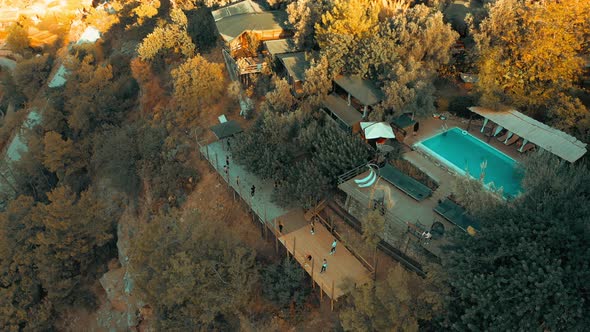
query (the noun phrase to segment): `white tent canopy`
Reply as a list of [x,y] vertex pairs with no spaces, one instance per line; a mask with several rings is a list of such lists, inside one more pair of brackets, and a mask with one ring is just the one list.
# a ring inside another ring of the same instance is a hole
[[561,131],[546,125],[515,110],[503,111],[502,112],[480,107],[470,107],[469,110],[480,115],[486,119],[491,121],[511,132],[560,157],[561,158],[570,162],[574,162],[586,153],[586,144],[567,134]]
[[366,139],[389,138],[395,138],[395,135],[392,129],[391,125],[385,122],[361,122],[360,125],[364,132]]

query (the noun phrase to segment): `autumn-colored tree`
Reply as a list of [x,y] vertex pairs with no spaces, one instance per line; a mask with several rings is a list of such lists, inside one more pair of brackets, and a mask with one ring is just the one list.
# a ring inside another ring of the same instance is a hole
[[269,111],[282,113],[286,113],[291,111],[296,104],[297,100],[293,96],[291,92],[291,87],[287,80],[274,77],[273,81],[274,89],[266,94],[265,100],[260,108],[264,111]]
[[[479,52],[479,80],[476,86],[482,95],[481,103],[492,108],[516,107],[536,116],[551,120],[558,124],[562,122],[575,123],[587,115],[587,109],[579,105],[573,105],[568,99],[574,97],[569,93],[574,87],[583,68],[583,62],[580,55],[588,51],[590,28],[590,2],[577,0],[549,1],[501,0],[490,4],[489,15],[473,33]],[[574,110],[565,113],[564,108]]]
[[328,2],[323,0],[300,0],[290,3],[287,7],[287,12],[289,16],[289,22],[295,27],[295,33],[293,37],[297,46],[303,49],[311,49],[315,43],[315,25],[319,23],[323,12],[325,12],[328,6]]
[[315,27],[316,33],[316,38],[321,48],[329,47],[333,40],[334,36],[343,35],[351,36],[355,40],[359,40],[364,37],[375,32],[378,20],[379,7],[374,1],[366,0],[333,0],[331,3],[331,8],[321,16],[321,22],[318,22]]
[[108,64],[97,64],[92,56],[87,56],[81,61],[71,58],[67,65],[70,74],[66,83],[64,96],[66,100],[64,107],[67,114],[69,127],[75,131],[77,135],[84,135],[90,132],[102,124],[109,124],[118,123],[122,114],[135,104],[135,98],[138,89],[137,84],[130,74],[125,72],[114,72],[112,65]]
[[214,329],[221,322],[227,322],[238,312],[243,311],[244,306],[251,297],[252,288],[258,277],[253,251],[239,242],[238,238],[227,232],[221,223],[199,220],[195,215],[181,216],[177,213],[157,216],[132,239],[129,255],[130,259],[130,273],[133,279],[137,295],[154,309],[157,319],[156,323],[160,329],[171,330],[191,330]]
[[35,266],[35,238],[42,230],[42,225],[31,218],[35,205],[33,198],[26,196],[21,196],[9,202],[5,211],[0,212],[0,329],[7,331],[32,330],[46,330],[51,328],[54,317],[53,309],[51,303],[43,298],[41,283],[38,277],[38,272]]
[[44,148],[44,154],[43,164],[51,171],[57,174],[58,178],[62,179],[87,167],[87,158],[71,139],[64,140],[59,133],[53,132],[49,132],[45,134],[43,142]]
[[443,308],[443,296],[447,288],[445,278],[434,270],[426,280],[412,273],[405,270],[398,265],[389,271],[386,279],[375,283],[368,283],[353,290],[349,302],[349,306],[342,310],[340,314],[341,323],[345,331],[419,331],[419,321],[427,321],[440,314]]
[[34,222],[43,225],[43,231],[38,234],[34,242],[36,246],[36,265],[39,270],[39,278],[42,282],[49,298],[56,305],[67,304],[81,296],[88,296],[79,293],[79,288],[83,281],[93,277],[91,269],[108,257],[109,245],[113,245],[114,231],[113,212],[108,210],[106,205],[98,199],[95,194],[89,191],[83,192],[79,197],[67,187],[58,187],[48,194],[49,204],[39,204],[33,216]]
[[[45,147],[43,141],[43,136],[36,131],[31,130],[24,133],[29,148],[21,154],[20,159],[11,163],[10,167],[11,171],[10,174],[18,193],[22,195],[27,195],[32,197],[37,201],[46,201],[46,193],[51,191],[59,180],[56,173],[51,171],[43,164]],[[63,180],[77,188],[85,186],[86,179],[85,175],[78,172]]]
[[133,8],[132,12],[137,18],[137,22],[141,25],[146,18],[151,18],[157,15],[160,7],[160,0],[151,0],[149,1],[141,1],[137,7]]
[[27,29],[18,23],[13,23],[8,29],[8,34],[6,38],[6,42],[8,47],[14,52],[20,53],[29,47],[30,40],[29,39]]
[[33,100],[38,91],[45,83],[51,71],[53,59],[47,54],[44,55],[24,60],[18,63],[13,73],[15,82],[22,93],[26,96],[28,100]]
[[180,107],[180,111],[177,118],[182,125],[188,125],[197,119],[197,115],[205,105],[212,104],[218,101],[224,91],[225,85],[225,81],[223,73],[223,65],[216,63],[211,63],[201,56],[198,55],[187,60],[177,68],[172,70],[171,73],[174,85],[174,95],[175,101]]
[[170,12],[170,21],[161,27],[156,27],[153,32],[146,36],[138,47],[137,51],[141,59],[147,61],[151,60],[164,50],[168,50],[177,53],[181,53],[184,57],[189,58],[193,56],[196,48],[187,32],[187,27],[188,21],[186,16],[181,9],[172,9]]

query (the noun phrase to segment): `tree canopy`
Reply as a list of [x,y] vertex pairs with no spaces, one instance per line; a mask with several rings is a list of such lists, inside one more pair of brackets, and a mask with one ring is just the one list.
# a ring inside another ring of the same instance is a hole
[[153,306],[159,328],[169,330],[195,330],[215,328],[219,321],[233,321],[236,312],[242,310],[245,303],[250,299],[258,275],[255,265],[255,254],[251,249],[240,243],[238,239],[222,229],[221,223],[201,220],[195,215],[181,217],[178,213],[157,216],[132,239],[130,253],[130,268],[139,296]]
[[143,39],[137,50],[139,55],[142,60],[151,60],[163,51],[170,51],[181,54],[186,58],[192,57],[195,53],[196,48],[192,40],[187,31],[188,23],[188,19],[181,9],[172,9],[170,12],[170,21],[161,27],[157,27]]
[[526,192],[512,203],[492,206],[477,213],[482,228],[476,237],[459,234],[448,257],[449,281],[454,290],[448,306],[450,326],[455,330],[494,329],[510,331],[521,330],[543,330],[566,331],[583,330],[588,325],[589,297],[587,286],[590,279],[590,252],[588,248],[590,209],[587,203],[590,199],[590,174],[585,165],[565,165],[554,157],[542,155],[529,160],[524,183]]
[[225,89],[225,77],[222,70],[222,65],[217,63],[212,63],[208,61],[200,55],[196,55],[183,63],[177,68],[172,70],[171,73],[174,85],[174,95],[176,102],[181,108],[181,112],[178,118],[180,124],[189,124],[196,119],[202,107],[207,104],[216,102],[222,95]]
[[345,331],[418,331],[420,320],[430,320],[435,316],[442,313],[443,307],[443,296],[446,290],[445,280],[434,266],[427,279],[423,279],[398,265],[389,271],[386,279],[373,283],[369,283],[356,288],[352,292],[349,305],[340,312],[341,323]]
[[549,120],[562,129],[572,129],[579,120],[589,117],[588,111],[571,92],[576,89],[577,82],[583,69],[583,61],[580,55],[589,52],[590,36],[590,2],[575,0],[533,2],[522,0],[499,0],[490,5],[488,17],[484,19],[475,31],[474,35],[479,53],[479,81],[476,86],[482,95],[481,103],[495,108],[516,107],[534,116]]
[[30,41],[28,35],[27,29],[19,23],[13,23],[8,29],[8,34],[6,40],[7,45],[12,51],[17,52],[22,52],[29,47]]

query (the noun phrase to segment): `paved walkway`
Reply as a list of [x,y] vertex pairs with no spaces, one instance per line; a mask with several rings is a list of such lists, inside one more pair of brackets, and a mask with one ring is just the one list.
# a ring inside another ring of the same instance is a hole
[[[271,181],[261,179],[249,172],[242,166],[234,162],[227,148],[227,140],[225,139],[210,144],[201,148],[201,152],[208,158],[215,169],[222,177],[226,183],[229,181],[230,186],[237,192],[260,218],[264,223],[269,223],[277,217],[287,214],[288,210],[284,209],[273,202],[272,197],[274,188]],[[226,163],[226,157],[229,157],[229,171],[227,175],[223,168]],[[255,190],[254,195],[251,195],[251,189],[254,184]]]
[[[370,271],[362,265],[360,261],[340,243],[337,248],[337,252],[334,256],[329,255],[331,244],[334,239],[330,233],[320,222],[316,222],[315,229],[315,235],[311,235],[309,223],[304,219],[304,211],[300,208],[285,209],[274,203],[272,199],[274,187],[271,181],[261,179],[248,171],[242,166],[234,162],[227,148],[227,140],[221,140],[199,148],[221,176],[244,200],[267,226],[272,231],[277,234],[280,241],[328,296],[335,300],[344,294],[343,283],[346,278],[357,284],[367,283],[371,276]],[[326,273],[319,274],[324,257],[328,260],[328,268]],[[229,157],[229,173],[225,174],[226,157]],[[279,234],[278,229],[279,224],[283,224],[283,232]],[[313,256],[313,263],[306,260],[307,255]],[[252,185],[256,187],[254,195],[250,195]]]

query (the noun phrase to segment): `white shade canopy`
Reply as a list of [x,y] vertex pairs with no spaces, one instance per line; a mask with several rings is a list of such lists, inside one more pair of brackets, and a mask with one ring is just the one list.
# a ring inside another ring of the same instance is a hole
[[391,125],[385,122],[361,122],[360,124],[362,129],[364,130],[365,137],[366,139],[389,138],[395,138],[395,135],[392,129]]
[[469,107],[468,109],[477,114],[491,121],[513,133],[556,155],[565,160],[570,162],[574,162],[580,158],[587,152],[586,148],[587,144],[578,140],[574,137],[554,128],[548,126],[513,109],[506,111],[497,111],[481,107]]

